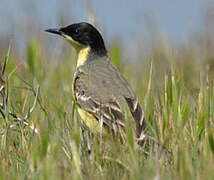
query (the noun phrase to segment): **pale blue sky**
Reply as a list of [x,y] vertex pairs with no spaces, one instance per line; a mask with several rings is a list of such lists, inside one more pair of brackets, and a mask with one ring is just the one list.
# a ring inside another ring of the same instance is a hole
[[[179,43],[185,39],[192,30],[199,28],[202,24],[203,11],[208,2],[214,2],[214,0],[104,0],[92,0],[93,9],[100,22],[102,22],[102,28],[104,35],[107,39],[111,39],[117,36],[127,42],[142,32],[148,31],[146,32],[154,31],[158,26],[158,31],[162,32],[167,38]],[[34,30],[58,26],[59,24],[59,12],[63,12],[67,17],[66,23],[70,23],[78,21],[87,21],[87,9],[86,0],[7,0],[1,0],[0,9],[0,20],[1,24],[0,29],[0,36],[7,31],[16,32],[15,36],[20,33],[20,37],[25,35],[25,33],[33,29]],[[23,24],[31,21],[31,25],[30,29]]]

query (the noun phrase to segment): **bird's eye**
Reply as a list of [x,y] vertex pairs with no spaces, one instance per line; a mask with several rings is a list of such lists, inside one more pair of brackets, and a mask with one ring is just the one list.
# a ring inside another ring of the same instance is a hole
[[74,32],[77,36],[79,34],[79,30],[77,29],[76,28]]

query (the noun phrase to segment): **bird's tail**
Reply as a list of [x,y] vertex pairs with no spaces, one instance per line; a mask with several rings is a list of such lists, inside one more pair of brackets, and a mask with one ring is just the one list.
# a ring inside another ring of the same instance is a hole
[[139,99],[133,99],[125,97],[127,103],[129,107],[130,111],[132,115],[135,120],[136,126],[136,135],[138,140],[138,144],[142,146],[144,144],[146,136],[146,121],[144,115],[144,113],[138,100]]

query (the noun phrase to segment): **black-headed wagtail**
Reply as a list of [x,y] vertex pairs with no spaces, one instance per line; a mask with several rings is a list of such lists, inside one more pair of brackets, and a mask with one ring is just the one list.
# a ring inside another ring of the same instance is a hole
[[73,82],[73,90],[74,98],[78,107],[78,111],[81,118],[88,128],[95,132],[101,133],[106,127],[114,133],[118,133],[124,132],[127,118],[126,113],[128,109],[135,121],[135,125],[134,127],[139,144],[143,144],[145,137],[145,130],[146,124],[143,111],[135,94],[127,81],[115,66],[111,62],[108,57],[104,42],[102,37],[98,30],[88,23],[83,22],[69,25],[65,27],[54,29],[47,29],[46,32],[57,34],[63,37],[76,49],[78,57],[76,71]]

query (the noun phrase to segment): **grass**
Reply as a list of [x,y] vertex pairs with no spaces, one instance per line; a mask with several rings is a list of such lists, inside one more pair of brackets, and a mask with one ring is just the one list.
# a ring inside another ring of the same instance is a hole
[[120,46],[116,44],[110,53],[114,62],[120,69],[132,85],[136,92],[144,108],[148,126],[148,131],[151,137],[162,144],[171,154],[165,154],[151,142],[149,149],[141,148],[134,145],[132,133],[127,134],[129,137],[126,143],[122,145],[112,139],[104,139],[101,145],[98,137],[93,136],[81,122],[72,99],[72,79],[75,68],[75,58],[70,51],[58,61],[51,61],[44,52],[41,44],[35,40],[29,43],[26,53],[27,61],[20,62],[10,55],[10,48],[1,62],[1,101],[0,138],[0,179],[124,179],[212,179],[214,175],[214,123],[214,100],[213,75],[214,70],[208,52],[199,55],[190,48],[179,54],[168,49],[162,44],[158,44],[152,53],[141,62],[134,64],[129,61],[122,61]]

